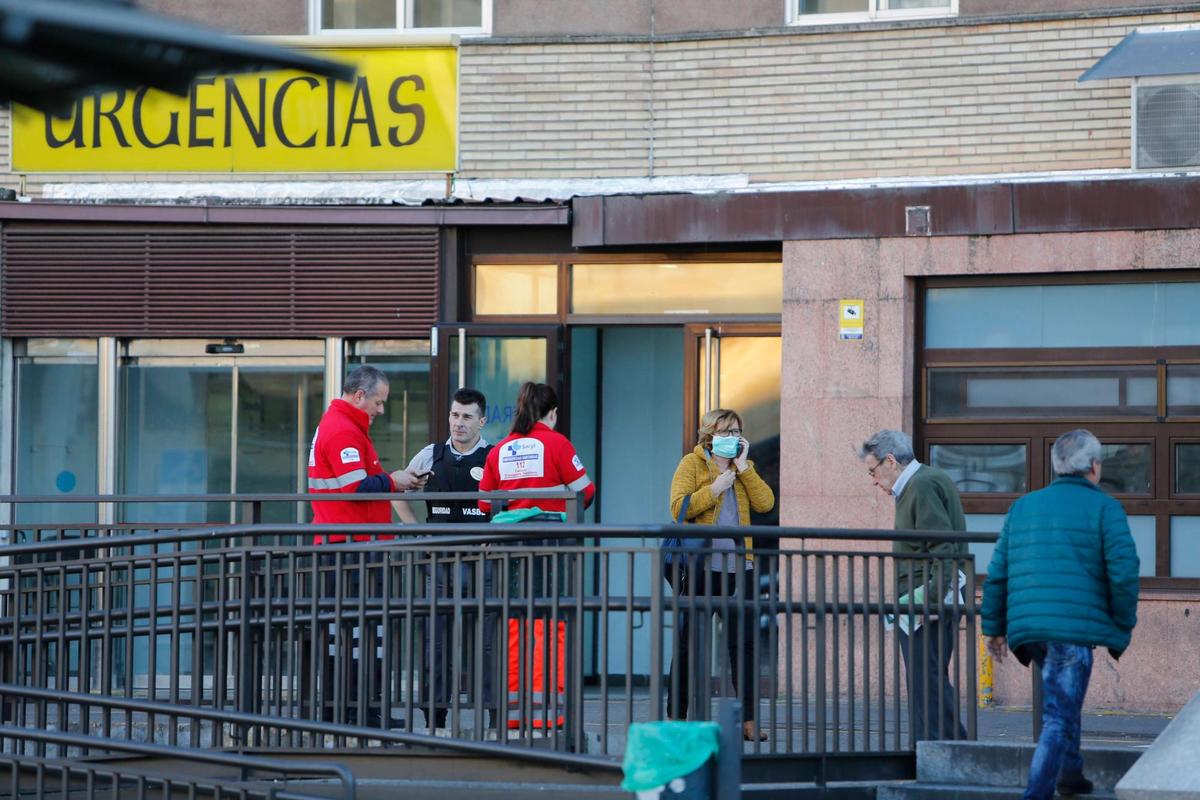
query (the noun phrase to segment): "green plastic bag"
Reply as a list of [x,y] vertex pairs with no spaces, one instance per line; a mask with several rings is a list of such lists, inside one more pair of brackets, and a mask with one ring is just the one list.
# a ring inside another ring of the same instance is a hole
[[630,724],[623,762],[624,779],[620,787],[631,792],[643,791],[657,788],[693,772],[702,766],[719,751],[719,724],[711,722],[662,721]]
[[539,517],[543,515],[553,516],[557,517],[557,521],[565,521],[565,513],[561,512],[550,512],[544,511],[535,505],[534,507],[503,511],[494,515],[490,521],[494,524],[518,523],[528,519]]

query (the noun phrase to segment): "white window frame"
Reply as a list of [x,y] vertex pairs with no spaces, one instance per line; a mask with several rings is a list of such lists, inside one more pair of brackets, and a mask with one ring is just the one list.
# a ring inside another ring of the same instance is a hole
[[413,17],[414,3],[410,0],[394,0],[396,7],[396,19],[402,23],[395,28],[321,28],[323,0],[308,0],[309,34],[320,36],[378,36],[382,34],[403,34],[407,36],[420,36],[443,37],[448,34],[467,35],[490,35],[492,27],[493,0],[481,0],[481,25],[462,27],[413,27]]
[[832,13],[822,14],[800,14],[800,0],[787,0],[787,15],[789,25],[816,25],[927,19],[954,17],[958,15],[959,0],[948,0],[946,6],[903,9],[888,9],[890,0],[866,0],[868,8],[861,12]]

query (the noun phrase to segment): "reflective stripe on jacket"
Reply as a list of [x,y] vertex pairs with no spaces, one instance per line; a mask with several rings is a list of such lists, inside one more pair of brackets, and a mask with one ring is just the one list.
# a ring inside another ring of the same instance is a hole
[[[554,431],[543,423],[537,422],[528,434],[512,433],[495,445],[488,455],[479,487],[481,491],[564,490],[583,491],[585,504],[590,506],[595,494],[595,488],[573,446],[565,436]],[[537,506],[546,511],[566,511],[566,503],[562,500],[549,500],[533,497],[528,500],[514,500],[506,503],[508,510]],[[491,502],[482,499],[478,504],[482,510],[491,512]]]
[[[340,398],[333,400],[320,423],[311,444],[308,468],[308,489],[311,494],[355,493],[364,479],[384,472],[368,434],[370,419],[365,412]],[[375,501],[349,502],[324,501],[312,503],[315,524],[354,523],[391,524],[391,504],[385,500]],[[329,542],[343,542],[347,537],[343,534],[330,534]],[[370,540],[368,535],[354,535],[354,541]],[[326,537],[319,535],[314,537],[314,543],[321,545]]]

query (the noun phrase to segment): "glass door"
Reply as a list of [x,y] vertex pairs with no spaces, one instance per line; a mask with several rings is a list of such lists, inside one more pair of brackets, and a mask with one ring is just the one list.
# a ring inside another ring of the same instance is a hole
[[[323,409],[324,357],[322,341],[275,341],[213,344],[204,340],[134,340],[128,344],[121,365],[120,445],[118,454],[120,493],[135,495],[156,495],[294,493],[305,491],[307,447]],[[227,503],[168,502],[125,509],[124,520],[154,522],[232,522],[236,511]],[[269,522],[305,521],[305,504],[267,504],[262,519]]]
[[389,470],[402,468],[431,441],[431,397],[430,340],[376,339],[346,342],[346,374],[364,363],[377,367],[388,377],[390,389],[387,405],[383,415],[375,419],[371,427],[371,438],[382,465]]
[[487,397],[487,421],[482,435],[488,442],[495,443],[509,434],[515,412],[516,398],[521,385],[528,381],[547,383],[555,388],[560,400],[559,430],[569,432],[569,412],[561,379],[561,328],[556,325],[448,325],[438,325],[435,338],[438,343],[434,356],[436,395],[432,415],[435,422],[436,441],[444,441],[448,434],[447,410],[453,392],[464,385],[477,389]]
[[705,412],[713,408],[729,408],[741,415],[750,445],[750,457],[759,473],[775,492],[777,503],[767,514],[752,514],[753,524],[778,525],[781,376],[782,368],[782,342],[779,324],[690,324],[686,329],[688,345],[685,349],[685,386],[689,391],[685,398],[684,429],[685,452],[695,446],[699,422]]
[[[96,495],[97,491],[98,399],[97,343],[95,339],[32,339],[15,344],[15,424],[13,434],[15,454],[14,488],[17,495],[42,496]],[[94,522],[98,519],[95,504],[14,504],[13,522],[23,524],[43,523]],[[15,531],[14,542],[20,544],[35,536],[50,536],[50,531],[34,534],[35,528]]]

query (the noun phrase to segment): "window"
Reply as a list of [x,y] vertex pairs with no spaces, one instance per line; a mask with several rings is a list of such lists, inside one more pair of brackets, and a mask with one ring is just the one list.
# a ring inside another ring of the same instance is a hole
[[1154,364],[1113,367],[1102,366],[1090,367],[1061,366],[986,368],[935,368],[928,371],[928,416],[934,418],[1011,419],[1015,418],[1078,419],[1105,417],[1154,417],[1157,409],[1157,370]]
[[[1200,282],[1105,283],[1007,286],[961,286],[929,289],[926,294],[927,313],[925,331],[926,347],[963,349],[1151,347],[1200,345],[1200,325],[1196,324],[1194,309],[1200,304]],[[1104,320],[1102,325],[1088,324],[1094,320]]]
[[1026,445],[1022,443],[1005,444],[972,444],[949,443],[930,445],[929,463],[946,472],[954,480],[959,493],[1023,494],[1027,489],[1028,458]]
[[1149,495],[1153,493],[1153,445],[1149,443],[1102,443],[1102,472],[1100,487],[1111,494]]
[[817,24],[953,16],[958,13],[958,0],[789,0],[790,12],[789,16],[792,24]]
[[488,33],[491,26],[491,0],[310,0],[310,16],[313,33],[349,32],[450,31],[462,33]]
[[626,314],[673,314],[697,316],[721,314],[780,314],[782,310],[782,264],[777,262],[749,263],[718,262],[710,263],[680,261],[671,263],[578,263],[571,265],[571,313],[591,315]]
[[1171,364],[1167,368],[1167,404],[1168,414],[1173,417],[1200,417],[1200,365],[1188,364],[1179,365]]
[[556,315],[558,311],[559,268],[557,264],[477,264],[475,268],[474,303],[476,317],[523,315]]
[[1190,442],[1174,444],[1174,494],[1200,494],[1200,443]]
[[[1125,508],[1146,588],[1200,589],[1200,433],[1200,320],[1193,311],[1200,298],[1200,282],[1196,272],[1050,278],[1024,284],[1012,279],[928,278],[923,291],[918,414],[915,431],[923,460],[946,471],[957,483],[969,524],[981,530],[998,529],[1015,496],[1041,489],[1055,479],[1051,455],[1052,443],[1065,431],[1084,426],[1101,440],[1103,465],[1099,486]],[[974,548],[980,573],[986,571],[987,548]]]
[[390,389],[387,406],[383,415],[372,423],[371,436],[381,463],[391,469],[403,468],[415,454],[431,441],[433,415],[430,406],[430,349],[428,340],[355,340],[346,343],[345,368],[347,373],[363,364],[369,364],[382,370],[389,379]]

